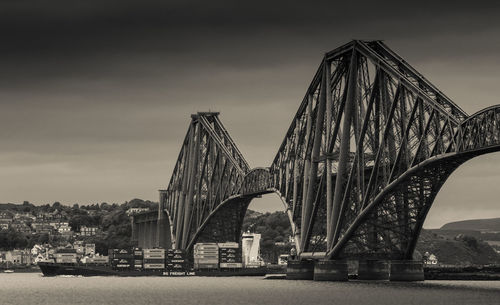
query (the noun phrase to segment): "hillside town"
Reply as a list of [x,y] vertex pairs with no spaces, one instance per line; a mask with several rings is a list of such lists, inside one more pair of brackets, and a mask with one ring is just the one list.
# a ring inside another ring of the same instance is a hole
[[[89,226],[83,225],[79,227],[79,231],[73,230],[69,223],[70,218],[70,214],[65,211],[58,209],[51,212],[46,211],[26,212],[19,212],[7,210],[0,211],[0,230],[7,233],[7,238],[3,244],[9,244],[8,235],[14,236],[14,240],[10,240],[11,244],[14,244],[19,236],[32,237],[20,241],[14,246],[21,247],[24,245],[27,248],[0,251],[0,266],[8,267],[11,266],[29,266],[37,263],[41,261],[53,259],[59,248],[74,249],[76,254],[82,259],[94,257],[95,253],[95,244],[87,243],[78,239],[94,236],[100,233],[100,228],[97,226]],[[11,233],[18,233],[18,237],[17,235]]]
[[97,234],[98,230],[98,226],[81,226],[79,232],[73,231],[69,224],[69,216],[67,212],[56,209],[54,212],[38,212],[34,215],[28,212],[22,213],[23,212],[1,211],[0,214],[0,230],[7,230],[11,229],[22,234],[46,234],[50,237],[56,236],[66,240],[80,236],[92,236]]
[[30,266],[40,261],[53,259],[56,253],[70,250],[75,253],[75,258],[79,261],[95,257],[97,254],[106,255],[109,248],[130,247],[130,216],[138,212],[156,208],[156,203],[135,199],[120,205],[103,203],[83,206],[66,206],[56,202],[51,205],[36,206],[26,201],[22,204],[0,204],[0,268],[4,269],[17,266]]
[[[78,262],[98,260],[108,255],[108,249],[135,247],[131,240],[131,216],[137,213],[157,209],[157,203],[136,199],[120,204],[100,204],[67,206],[56,202],[51,205],[34,205],[28,202],[21,204],[0,204],[0,269],[31,266],[40,261],[53,260],[58,253],[66,253]],[[443,230],[423,231],[416,252],[421,255],[422,261],[428,265],[473,265],[496,264],[500,261],[499,250],[487,244],[498,242],[489,240],[498,236],[491,236],[491,230],[486,233],[471,231]],[[247,263],[259,265],[265,263],[278,264],[289,254],[294,243],[286,214],[279,212],[262,214],[248,209],[242,228],[245,236],[253,238],[253,246],[247,257],[252,261]],[[488,233],[488,240],[483,241]]]

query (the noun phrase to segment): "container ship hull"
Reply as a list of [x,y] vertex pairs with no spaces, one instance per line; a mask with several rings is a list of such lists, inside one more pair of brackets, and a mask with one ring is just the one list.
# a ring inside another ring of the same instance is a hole
[[[65,264],[45,262],[40,262],[38,264],[44,276],[70,275],[81,276],[160,276],[169,275],[168,272],[161,270],[114,270],[107,266],[102,266],[94,265],[96,266],[72,264]],[[189,275],[189,273],[183,272],[172,272],[172,275]]]
[[270,270],[264,267],[260,268],[241,269],[213,270],[180,271],[152,270],[114,270],[108,266],[93,266],[89,265],[67,264],[44,262],[37,263],[44,276],[72,275],[77,276],[123,276],[127,277],[140,276],[212,276],[220,277],[231,276],[263,276],[269,273],[280,273],[275,270]]

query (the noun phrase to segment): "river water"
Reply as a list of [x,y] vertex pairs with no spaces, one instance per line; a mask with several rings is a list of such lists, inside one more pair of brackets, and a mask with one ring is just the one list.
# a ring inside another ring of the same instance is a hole
[[500,305],[500,281],[430,281],[414,283],[374,282],[352,281],[343,283],[331,282],[264,280],[260,277],[223,277],[219,278],[197,277],[138,277],[134,278],[110,277],[43,277],[41,273],[16,273],[8,274],[0,273],[0,304],[49,304],[53,305],[66,304],[146,305],[153,304],[216,304],[220,305],[249,304],[267,305],[272,304],[339,304],[343,305],[378,304],[398,305],[405,304],[427,304],[431,305],[444,304],[495,304]]

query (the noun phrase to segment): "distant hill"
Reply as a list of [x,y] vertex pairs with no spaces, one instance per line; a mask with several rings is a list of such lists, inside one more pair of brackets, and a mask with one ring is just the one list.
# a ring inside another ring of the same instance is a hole
[[245,218],[249,219],[253,219],[259,217],[263,215],[263,213],[262,213],[248,209],[247,210],[245,216]]
[[473,236],[460,233],[451,234],[451,231],[431,230],[427,230],[423,229],[421,234],[416,249],[421,255],[427,252],[436,256],[440,264],[468,265],[500,264],[500,255],[487,243]]
[[22,206],[20,204],[8,203],[0,203],[0,210],[17,210],[21,208]]
[[441,227],[442,230],[468,230],[492,232],[500,232],[500,218],[492,218],[490,219],[480,219],[468,220],[452,222],[446,224]]

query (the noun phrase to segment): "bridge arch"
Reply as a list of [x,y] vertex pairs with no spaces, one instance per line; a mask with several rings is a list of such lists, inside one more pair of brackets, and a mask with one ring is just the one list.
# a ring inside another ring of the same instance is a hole
[[495,217],[499,215],[497,211],[497,200],[500,196],[500,190],[498,187],[498,179],[500,175],[500,152],[492,152],[492,153],[481,155],[473,158],[459,166],[450,176],[437,195],[425,221],[424,228],[439,228],[447,223],[459,221],[467,219],[481,219]]
[[271,186],[272,177],[269,168],[263,167],[259,167],[251,170],[244,176],[240,192],[241,195],[232,196],[221,203],[206,219],[193,236],[187,247],[188,251],[192,248],[196,242],[215,242],[228,241],[239,242],[241,235],[243,220],[247,210],[252,200],[263,195],[273,193],[278,196],[284,206],[284,210],[288,217],[296,245],[300,243],[297,227],[285,198],[281,195],[279,191]]
[[[454,152],[450,147],[447,152],[424,160],[406,171],[382,190],[355,219],[332,250],[327,253],[328,258],[341,257],[371,256],[375,258],[380,257],[394,259],[411,259],[424,222],[437,194],[450,176],[458,167],[473,158],[486,154],[500,151],[500,104],[480,110],[462,122],[455,135],[456,145]],[[411,203],[406,208],[414,211],[405,211],[397,210],[397,198],[407,196],[406,201]],[[391,232],[388,228],[405,226],[403,231],[395,230]],[[390,214],[398,216],[391,219]],[[409,218],[403,220],[401,216]],[[413,199],[408,200],[412,195]],[[380,235],[385,232],[385,236]]]

